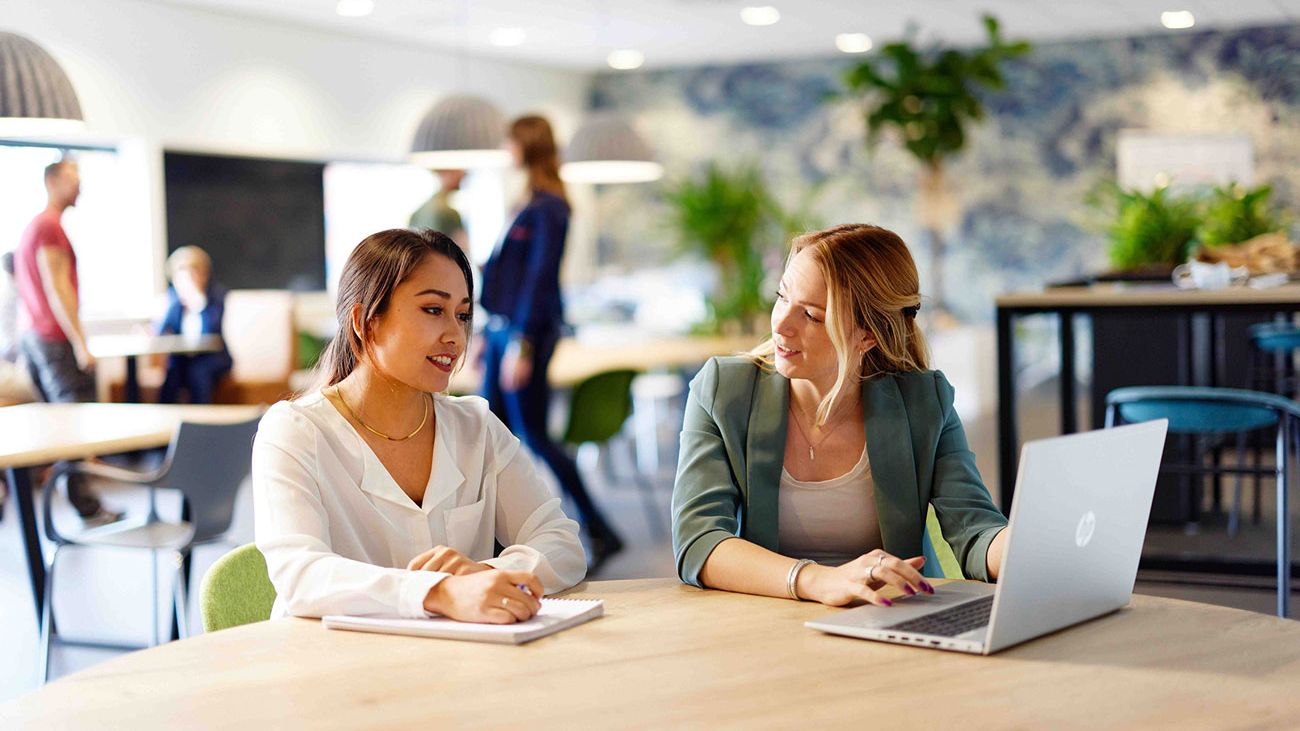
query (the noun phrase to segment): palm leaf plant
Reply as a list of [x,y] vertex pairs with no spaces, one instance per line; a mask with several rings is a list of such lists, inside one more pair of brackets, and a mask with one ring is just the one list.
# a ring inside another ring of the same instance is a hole
[[943,233],[947,194],[944,163],[966,147],[969,127],[986,116],[980,91],[1005,87],[1002,67],[1006,60],[1029,53],[1030,45],[1025,42],[1007,42],[1002,37],[998,21],[990,14],[981,18],[988,38],[984,46],[972,49],[919,49],[909,40],[886,45],[876,54],[849,68],[844,75],[845,95],[860,101],[864,108],[867,148],[874,148],[883,134],[892,130],[921,165],[920,220],[930,242],[931,289],[936,307],[943,310],[944,282],[942,265],[946,247]]

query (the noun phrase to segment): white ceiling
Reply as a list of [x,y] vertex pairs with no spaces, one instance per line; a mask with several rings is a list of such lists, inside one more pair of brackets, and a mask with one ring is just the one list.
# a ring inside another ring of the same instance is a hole
[[[1043,40],[1187,32],[1166,30],[1159,23],[1162,10],[1191,10],[1196,16],[1195,30],[1300,22],[1300,0],[942,0],[737,0],[374,0],[374,13],[356,19],[336,14],[337,0],[156,0],[162,2],[274,20],[319,29],[405,41],[476,55],[585,70],[607,70],[605,59],[611,50],[630,48],[644,52],[646,68],[838,55],[834,35],[849,32],[868,33],[877,46],[902,36],[911,23],[921,31],[921,40],[938,39],[958,44],[982,39],[979,15],[987,10],[999,18],[1008,37]],[[782,17],[776,25],[753,28],[740,22],[741,7],[765,4],[776,6]],[[493,46],[488,39],[494,28],[522,28],[527,36],[522,45],[506,48]]]

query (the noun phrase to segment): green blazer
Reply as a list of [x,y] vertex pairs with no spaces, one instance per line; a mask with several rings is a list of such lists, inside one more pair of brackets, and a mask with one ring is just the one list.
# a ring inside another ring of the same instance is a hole
[[[761,369],[746,357],[712,358],[691,383],[684,419],[679,462],[672,500],[674,553],[680,580],[701,587],[699,573],[712,550],[724,540],[737,536],[778,553],[778,492],[788,425],[789,379]],[[953,388],[938,370],[876,376],[862,384],[866,445],[875,485],[875,502],[885,551],[903,557],[922,555],[928,505],[933,506],[944,535],[968,578],[987,580],[986,554],[990,542],[1008,521],[994,505],[979,474],[953,403]]]

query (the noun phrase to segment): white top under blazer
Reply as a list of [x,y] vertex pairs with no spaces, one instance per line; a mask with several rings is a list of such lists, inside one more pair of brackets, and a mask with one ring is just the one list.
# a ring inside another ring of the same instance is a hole
[[[449,574],[405,569],[411,558],[437,545],[448,545],[471,559],[502,569],[533,572],[549,594],[581,582],[587,566],[576,523],[562,512],[559,499],[546,488],[526,451],[479,397],[434,396],[435,432],[432,466],[422,505],[407,496],[351,424],[319,391],[295,400],[278,402],[262,417],[254,444],[252,463],[256,542],[265,559],[277,596],[272,615],[318,617],[328,614],[427,616],[422,604],[430,589]],[[507,547],[494,559],[494,539]]]

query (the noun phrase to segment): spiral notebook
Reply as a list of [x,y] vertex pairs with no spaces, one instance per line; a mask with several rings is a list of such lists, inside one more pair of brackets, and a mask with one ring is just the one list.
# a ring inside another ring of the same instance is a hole
[[572,627],[603,615],[603,600],[596,600],[543,598],[538,614],[526,621],[508,625],[462,622],[443,617],[407,619],[403,618],[339,615],[329,615],[322,618],[323,625],[330,629],[368,632],[507,644],[522,644]]

